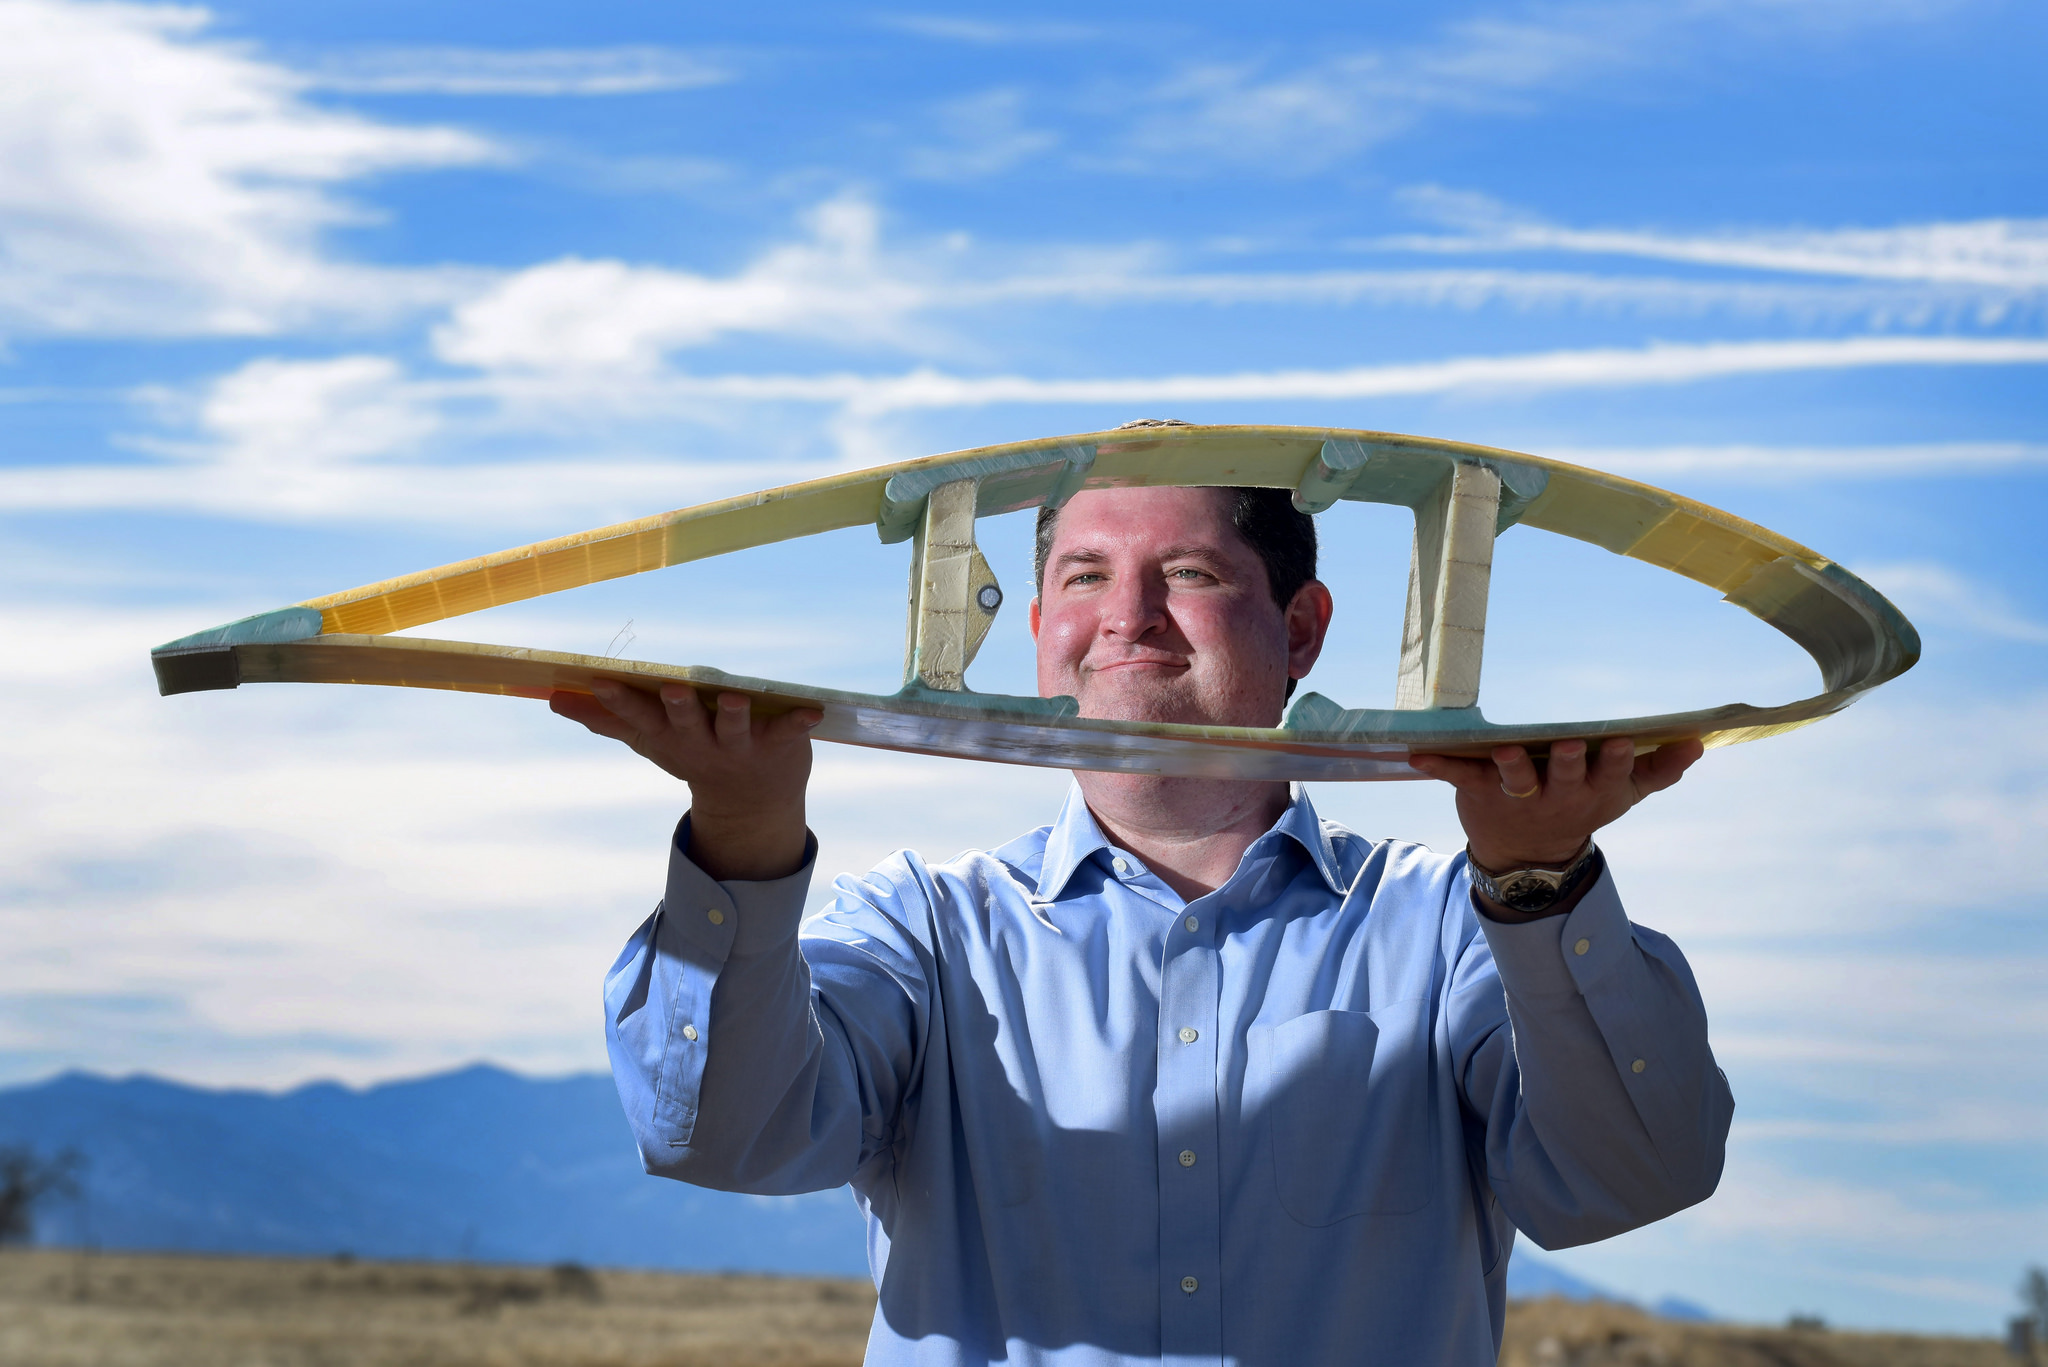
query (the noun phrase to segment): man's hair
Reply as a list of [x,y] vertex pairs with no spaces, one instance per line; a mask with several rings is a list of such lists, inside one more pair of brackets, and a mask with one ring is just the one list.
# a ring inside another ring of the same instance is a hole
[[[1302,586],[1315,577],[1317,565],[1317,536],[1313,517],[1295,507],[1291,490],[1249,487],[1221,487],[1217,491],[1229,497],[1230,522],[1263,563],[1273,600],[1284,612]],[[1042,597],[1044,574],[1056,532],[1058,509],[1041,507],[1037,515],[1034,575],[1035,588]],[[1288,680],[1287,695],[1293,695],[1297,680]]]

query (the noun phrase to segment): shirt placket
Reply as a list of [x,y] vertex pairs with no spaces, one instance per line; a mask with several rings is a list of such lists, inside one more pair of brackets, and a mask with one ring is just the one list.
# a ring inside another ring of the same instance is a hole
[[1200,901],[1179,911],[1166,939],[1162,962],[1157,1077],[1154,1100],[1158,1136],[1161,1360],[1170,1364],[1219,1364],[1222,1357],[1219,1132],[1217,1073],[1217,1035],[1220,991],[1216,910]]

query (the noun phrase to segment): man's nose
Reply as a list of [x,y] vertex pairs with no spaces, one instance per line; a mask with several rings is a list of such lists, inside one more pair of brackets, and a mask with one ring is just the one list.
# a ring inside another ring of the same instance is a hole
[[1166,620],[1164,587],[1153,584],[1140,575],[1122,575],[1117,578],[1104,612],[1104,628],[1111,634],[1127,639],[1135,640],[1163,628]]

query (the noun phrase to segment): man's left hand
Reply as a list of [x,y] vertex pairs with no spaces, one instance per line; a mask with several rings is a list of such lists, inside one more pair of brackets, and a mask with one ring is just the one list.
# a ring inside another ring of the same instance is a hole
[[1705,749],[1697,739],[1671,743],[1638,757],[1630,738],[1607,738],[1591,757],[1583,739],[1553,743],[1542,771],[1522,746],[1498,746],[1487,761],[1439,755],[1414,755],[1409,761],[1415,769],[1455,787],[1457,811],[1469,841],[1470,856],[1483,868],[1496,872],[1531,866],[1559,866],[1573,858],[1597,829],[1614,821],[1648,795],[1674,785]]

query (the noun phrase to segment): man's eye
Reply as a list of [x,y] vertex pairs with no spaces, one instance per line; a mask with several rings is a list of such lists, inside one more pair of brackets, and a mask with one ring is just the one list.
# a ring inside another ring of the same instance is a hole
[[1103,579],[1104,576],[1096,572],[1084,572],[1071,577],[1067,582],[1069,586],[1077,586]]
[[1169,577],[1185,581],[1194,581],[1209,578],[1205,571],[1194,567],[1179,567],[1169,572]]

